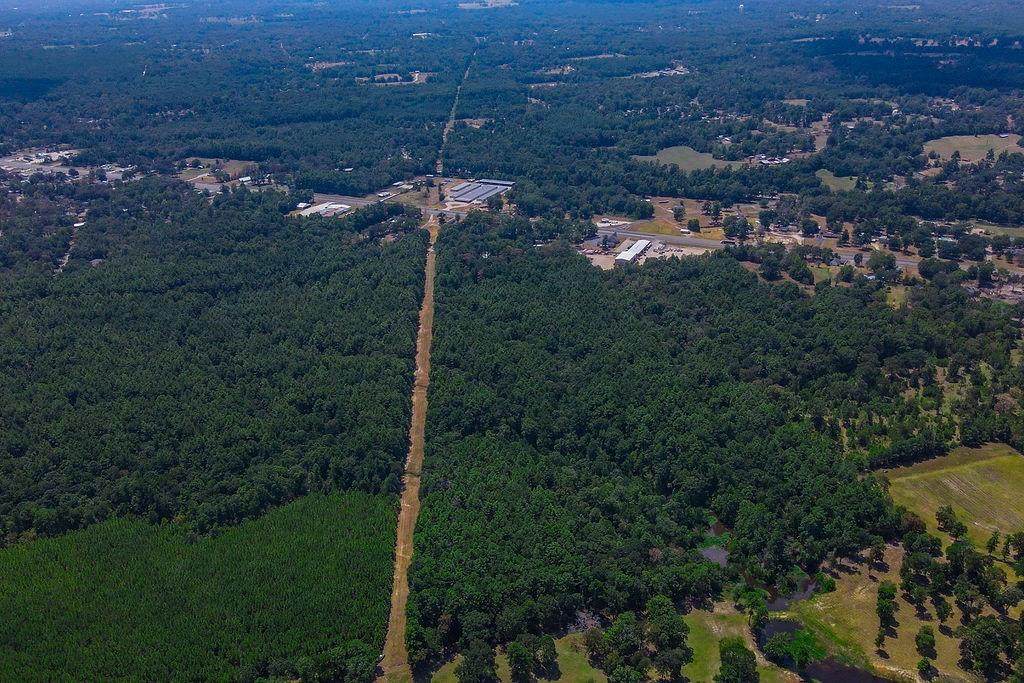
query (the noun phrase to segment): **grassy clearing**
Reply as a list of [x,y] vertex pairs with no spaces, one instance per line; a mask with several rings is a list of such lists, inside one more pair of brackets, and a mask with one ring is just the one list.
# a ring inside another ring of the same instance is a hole
[[887,288],[886,295],[887,301],[892,307],[897,309],[904,305],[908,299],[908,287],[901,285],[895,285]]
[[826,266],[811,266],[810,269],[813,275],[815,284],[819,283],[819,282],[831,280],[833,273],[832,267]]
[[809,104],[809,100],[804,98],[792,98],[783,100],[784,103],[788,105],[795,106],[805,107]]
[[994,529],[1004,533],[1024,530],[1024,456],[1008,446],[1001,444],[990,444],[976,449],[960,448],[947,456],[884,472],[891,483],[890,491],[894,499],[919,515],[927,524],[930,532],[938,534],[935,518],[936,511],[943,505],[951,505],[961,520],[967,525],[970,538],[982,548]]
[[634,223],[629,227],[630,231],[656,235],[681,235],[680,226],[668,221],[659,219]]
[[[607,676],[590,664],[584,647],[582,634],[576,633],[557,639],[556,644],[560,677],[553,679],[541,678],[537,681],[548,681],[560,683],[583,683],[590,680],[596,683],[607,683]],[[455,671],[462,656],[457,656],[434,673],[431,679],[432,683],[458,683]],[[497,654],[497,668],[498,680],[502,683],[511,683],[511,675],[507,658],[503,651]]]
[[[694,653],[694,660],[684,668],[683,672],[687,679],[696,683],[710,683],[720,668],[719,641],[724,636],[740,636],[748,642],[748,647],[756,651],[753,638],[747,623],[747,617],[724,604],[718,604],[713,611],[694,611],[687,614],[685,620],[691,630],[687,641]],[[796,676],[785,670],[762,660],[758,663],[762,683],[787,682],[798,680]]]
[[[897,545],[886,549],[886,566],[874,569],[865,563],[844,563],[842,571],[837,573],[837,591],[799,602],[792,606],[788,615],[799,620],[823,642],[836,657],[855,666],[874,670],[881,676],[917,681],[916,664],[921,657],[916,650],[914,637],[921,627],[927,623],[935,629],[937,643],[935,664],[940,673],[940,680],[966,682],[980,680],[959,668],[958,640],[940,627],[933,610],[920,614],[900,596],[897,600],[898,604],[896,633],[887,638],[882,654],[875,650],[874,641],[878,626],[878,618],[875,610],[879,583],[884,580],[898,582],[903,550]],[[961,616],[956,606],[948,624],[955,628]]]
[[933,151],[937,152],[943,160],[949,159],[955,151],[959,151],[963,162],[972,163],[984,159],[989,149],[993,149],[997,157],[1002,151],[1015,152],[1024,152],[1018,143],[1022,137],[1016,134],[1012,134],[1005,138],[995,135],[979,135],[949,136],[930,141],[925,144],[925,152],[929,153]]
[[634,159],[641,161],[650,161],[666,165],[675,164],[683,171],[700,170],[710,168],[721,168],[730,166],[734,163],[716,159],[710,154],[697,151],[687,146],[675,146],[660,150],[655,156],[635,156]]
[[850,176],[836,176],[833,172],[823,169],[816,171],[816,175],[832,192],[849,191],[854,189],[856,185],[856,177]]
[[229,680],[245,668],[259,670],[272,662],[296,661],[359,638],[375,651],[382,646],[391,585],[396,513],[394,497],[354,494],[307,497],[214,536],[192,541],[175,525],[154,526],[141,520],[115,519],[67,535],[11,547],[0,552],[0,680]]

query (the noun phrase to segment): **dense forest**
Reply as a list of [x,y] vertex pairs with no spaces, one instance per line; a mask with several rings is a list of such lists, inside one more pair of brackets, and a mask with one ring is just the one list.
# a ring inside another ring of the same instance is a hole
[[[880,5],[809,0],[520,0],[511,3],[450,0],[232,0],[143,4],[124,0],[0,1],[0,678],[370,681],[383,643],[398,494],[409,444],[413,381],[430,380],[426,448],[405,643],[418,674],[461,654],[455,675],[465,683],[494,683],[498,650],[519,679],[553,671],[554,633],[585,632],[586,655],[616,683],[638,683],[654,672],[674,680],[695,654],[680,614],[723,603],[754,625],[766,617],[765,594],[786,592],[840,558],[901,544],[900,582],[879,588],[880,641],[889,639],[894,595],[961,607],[962,668],[1007,679],[1024,648],[1013,614],[1021,598],[1021,531],[976,548],[953,509],[940,511],[941,540],[891,498],[881,470],[996,441],[1024,450],[1024,376],[1018,346],[1023,309],[992,300],[994,286],[1024,283],[1024,14],[1013,0]],[[692,242],[709,222],[716,253],[600,272],[575,251],[598,234],[598,220]],[[428,246],[425,219],[440,226],[432,373],[414,378],[414,355]],[[445,206],[445,190],[471,177],[514,181],[514,188],[480,206]],[[756,681],[758,660],[741,639],[716,642],[721,681]],[[786,634],[761,653],[792,664],[803,636]],[[296,214],[335,201],[360,207],[331,218]]]
[[[678,603],[701,604],[737,578],[736,572],[781,584],[793,570],[812,571],[823,560],[899,536],[906,522],[877,479],[865,473],[869,465],[925,457],[943,452],[960,438],[1020,440],[1020,415],[1000,415],[986,399],[965,401],[959,422],[935,406],[936,372],[984,397],[1000,390],[979,371],[983,365],[1008,371],[1015,336],[1008,308],[971,302],[956,284],[939,281],[915,291],[914,306],[896,311],[877,294],[879,285],[861,278],[850,286],[824,286],[811,296],[792,284],[769,285],[725,255],[647,263],[643,268],[602,273],[564,246],[532,247],[537,236],[530,222],[475,213],[442,234],[423,512],[417,530],[408,639],[411,658],[421,666],[452,650],[590,623],[627,610],[640,610],[650,598],[663,595]],[[722,569],[697,553],[713,518],[732,530],[730,568]]]
[[394,496],[352,494],[312,495],[211,537],[195,538],[176,525],[155,526],[139,520],[114,519],[56,538],[0,550],[0,675],[4,680],[257,680],[266,677],[313,680],[370,680],[386,626],[396,517]]
[[288,218],[281,212],[279,195],[238,192],[210,202],[178,184],[154,180],[137,183],[91,206],[71,264],[56,278],[50,270],[15,269],[3,275],[0,410],[6,428],[0,440],[0,526],[7,544],[24,535],[55,534],[130,512],[154,522],[176,518],[197,529],[237,522],[309,492],[354,488],[370,492],[397,492],[406,445],[414,341],[425,245],[421,232],[385,244],[375,235],[387,229],[399,234],[418,225],[401,205],[378,205],[341,220]]

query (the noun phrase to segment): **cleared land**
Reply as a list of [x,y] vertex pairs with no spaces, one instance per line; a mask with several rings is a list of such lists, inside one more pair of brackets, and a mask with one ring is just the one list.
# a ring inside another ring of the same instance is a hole
[[666,165],[675,164],[683,171],[700,170],[710,168],[721,168],[730,166],[735,163],[716,159],[710,154],[697,151],[687,146],[675,146],[660,150],[655,156],[634,156],[635,160],[655,162]]
[[396,512],[394,497],[353,493],[327,496],[310,495],[257,519],[195,541],[178,525],[155,526],[137,519],[115,519],[63,536],[15,546],[0,552],[0,680],[229,680],[241,670],[260,670],[269,664],[319,654],[355,639],[363,640],[371,655],[383,642],[390,586]]
[[949,159],[955,151],[959,151],[963,162],[972,163],[984,159],[989,149],[992,149],[997,156],[1003,151],[1024,153],[1024,149],[1018,144],[1021,138],[1019,134],[1012,134],[1005,138],[998,135],[959,136],[950,136],[930,141],[925,144],[925,152],[929,153],[933,151],[937,152],[942,159]]
[[[597,683],[606,683],[607,679],[606,674],[590,665],[581,633],[574,633],[555,640],[558,662],[559,677],[554,678],[537,678],[538,682],[579,683],[590,681]],[[438,670],[431,678],[432,683],[458,683],[455,670],[462,657],[458,656]],[[501,683],[511,683],[511,674],[506,655],[503,651],[498,653],[496,660],[498,679]]]
[[835,192],[842,191],[850,191],[854,189],[856,185],[856,178],[852,176],[837,176],[832,172],[821,168],[816,174],[829,189]]
[[420,506],[419,492],[423,461],[428,388],[430,376],[430,357],[434,312],[434,283],[436,268],[435,244],[438,232],[436,217],[432,216],[428,225],[430,244],[426,257],[424,295],[421,307],[417,340],[415,382],[413,390],[409,448],[395,542],[395,553],[390,614],[381,664],[387,680],[408,680],[411,676],[405,639],[409,590],[408,573],[413,551],[413,537]]
[[[874,641],[879,623],[876,611],[877,593],[880,582],[886,580],[898,583],[903,550],[901,546],[890,546],[886,549],[884,566],[872,567],[866,562],[844,562],[834,574],[837,583],[836,591],[793,604],[788,614],[802,622],[839,659],[856,666],[873,670],[880,675],[897,679],[917,680],[916,665],[920,658],[915,645],[915,635],[923,625],[931,625],[936,633],[936,658],[934,663],[940,673],[938,680],[967,682],[980,680],[959,667],[959,645],[951,631],[940,625],[930,604],[925,612],[919,614],[902,596],[898,596],[897,627],[887,638],[882,653],[875,649]],[[954,630],[960,622],[961,612],[954,604],[953,615],[946,623]]]
[[[714,611],[694,611],[687,614],[685,620],[691,630],[687,642],[694,652],[694,660],[682,669],[687,679],[696,682],[710,682],[719,671],[721,664],[719,648],[719,639],[728,636],[738,636],[744,638],[752,650],[757,651],[752,634],[747,623],[747,617],[726,605],[720,604],[715,606]],[[761,683],[769,683],[797,681],[799,677],[766,661],[758,654]]]
[[951,505],[961,520],[967,525],[970,538],[982,547],[995,529],[1004,534],[1024,530],[1024,456],[1008,446],[1001,444],[990,444],[977,449],[959,448],[949,455],[907,467],[886,471],[885,475],[891,482],[891,493],[894,499],[919,515],[926,523],[932,533],[938,533],[934,514],[943,505]]

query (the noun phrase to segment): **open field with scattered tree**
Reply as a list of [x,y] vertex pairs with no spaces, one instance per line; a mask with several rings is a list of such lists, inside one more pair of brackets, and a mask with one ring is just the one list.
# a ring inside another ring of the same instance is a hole
[[953,605],[953,614],[942,627],[932,605],[920,611],[902,596],[897,596],[896,623],[881,649],[875,645],[879,624],[876,608],[879,585],[884,581],[899,583],[900,566],[905,554],[903,548],[897,545],[886,546],[883,562],[874,563],[864,559],[844,561],[836,572],[836,590],[793,604],[788,614],[798,619],[840,660],[855,666],[873,670],[888,677],[915,679],[921,654],[916,649],[915,636],[923,626],[929,626],[935,631],[935,654],[932,659],[943,681],[980,681],[977,677],[959,667],[958,640],[951,634],[962,614],[957,606]]
[[984,159],[991,149],[997,157],[1003,151],[1021,153],[1024,149],[1018,144],[1022,136],[1015,134],[1011,134],[1006,137],[994,134],[987,135],[961,135],[949,136],[930,141],[925,144],[925,153],[936,152],[942,160],[949,160],[955,152],[959,152],[962,162],[973,163]]

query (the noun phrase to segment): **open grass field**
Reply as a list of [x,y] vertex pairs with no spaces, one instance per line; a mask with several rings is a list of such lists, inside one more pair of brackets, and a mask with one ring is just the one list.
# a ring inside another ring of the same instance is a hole
[[[590,664],[583,642],[582,634],[574,633],[555,640],[560,676],[554,679],[541,678],[537,681],[554,681],[560,683],[585,683],[590,680],[596,683],[606,683],[607,679],[605,674]],[[457,683],[455,672],[461,657],[457,657],[437,670],[431,679],[432,683]],[[511,675],[507,658],[503,651],[497,654],[497,666],[498,680],[502,683],[511,683]]]
[[819,169],[815,174],[829,189],[835,192],[844,191],[852,191],[856,185],[856,178],[852,176],[836,176],[833,172],[823,169]]
[[[694,660],[682,669],[686,678],[694,683],[710,683],[720,668],[719,641],[724,636],[739,636],[748,641],[748,646],[756,652],[752,635],[748,627],[746,616],[728,606],[719,604],[713,611],[692,611],[684,617],[690,629],[688,644],[694,652]],[[800,680],[797,676],[766,661],[759,657],[759,669],[762,683],[780,683]]]
[[651,161],[666,165],[675,164],[683,171],[700,170],[710,168],[721,168],[733,165],[733,162],[724,161],[716,159],[710,154],[697,151],[687,146],[675,146],[660,150],[655,156],[637,156],[633,158],[639,161]]
[[312,495],[214,536],[191,540],[175,525],[154,526],[138,519],[116,519],[62,536],[19,545],[0,551],[0,680],[232,680],[242,671],[263,671],[270,664],[318,654],[358,638],[379,653],[387,621],[395,536],[396,502],[393,497],[356,494]]
[[643,221],[634,223],[630,226],[630,230],[632,231],[655,235],[681,235],[680,227],[673,222],[662,219],[655,219],[648,221]]
[[[903,553],[901,546],[889,546],[885,553],[885,567],[869,567],[867,563],[845,562],[836,574],[837,588],[834,592],[814,597],[791,605],[788,615],[801,621],[837,658],[859,667],[872,669],[881,676],[913,681],[917,681],[916,665],[920,658],[916,650],[914,637],[922,625],[929,624],[936,630],[936,655],[935,664],[940,674],[937,680],[965,682],[981,680],[960,668],[958,640],[947,630],[940,628],[932,607],[924,614],[917,614],[914,607],[898,596],[897,629],[887,638],[882,653],[875,650],[874,640],[879,625],[875,609],[879,582],[886,580],[899,582],[899,568]],[[954,630],[962,616],[954,604],[952,618],[947,622]]]
[[995,135],[979,135],[949,136],[930,141],[925,144],[925,152],[929,153],[933,151],[937,152],[942,159],[949,159],[955,151],[959,151],[963,162],[972,163],[984,159],[989,149],[993,149],[997,156],[1003,151],[1024,153],[1024,148],[1020,147],[1019,143],[1021,136],[1016,134],[1012,134],[1005,138]]
[[890,492],[896,502],[904,505],[922,518],[932,533],[938,534],[934,513],[944,504],[951,505],[961,520],[967,525],[971,539],[982,547],[994,529],[1004,533],[1024,530],[1024,456],[1008,446],[1001,444],[990,444],[977,449],[959,448],[949,455],[906,467],[884,471],[891,484]]

